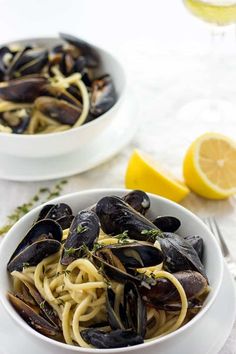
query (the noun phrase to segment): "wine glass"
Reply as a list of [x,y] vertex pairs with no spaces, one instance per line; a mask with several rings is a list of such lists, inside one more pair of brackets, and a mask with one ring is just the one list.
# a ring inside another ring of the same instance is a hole
[[[224,121],[236,119],[236,55],[234,59],[235,67],[232,66],[232,62],[226,54],[225,49],[225,27],[236,23],[236,0],[183,0],[185,6],[191,13],[210,25],[211,31],[211,50],[207,58],[206,63],[207,67],[205,80],[202,84],[202,88],[204,92],[200,97],[194,99],[183,106],[179,113],[182,117],[195,117],[202,121],[210,121],[215,122],[224,120]],[[236,43],[232,41],[231,46],[231,51]]]

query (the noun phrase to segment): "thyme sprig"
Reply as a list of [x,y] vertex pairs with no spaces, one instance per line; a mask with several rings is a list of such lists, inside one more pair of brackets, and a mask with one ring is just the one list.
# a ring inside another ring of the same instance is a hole
[[60,195],[64,187],[64,185],[68,183],[68,181],[66,180],[61,180],[52,187],[51,189],[47,187],[39,189],[36,194],[31,197],[28,202],[26,202],[16,207],[14,211],[9,215],[7,216],[7,220],[6,224],[1,227],[0,228],[0,236],[1,236],[8,232],[15,223],[23,216],[29,212],[32,208],[49,200]]
[[161,230],[157,229],[153,229],[149,230],[144,230],[140,233],[143,235],[146,235],[148,239],[147,240],[147,241],[154,242],[155,242],[158,236],[162,236],[162,234],[163,234]]
[[128,241],[129,239],[128,230],[125,230],[124,232],[115,236],[115,238],[119,239],[118,240],[118,243],[122,244],[126,244],[130,242]]

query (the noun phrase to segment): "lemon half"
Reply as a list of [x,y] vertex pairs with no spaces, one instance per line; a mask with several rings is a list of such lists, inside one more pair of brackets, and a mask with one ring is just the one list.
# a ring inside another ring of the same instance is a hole
[[218,133],[206,133],[195,140],[189,148],[185,156],[183,166],[183,172],[186,183],[188,187],[201,196],[212,199],[223,199],[228,197],[236,192],[236,143],[228,137]]
[[125,182],[126,188],[131,189],[140,189],[144,191],[156,194],[172,200],[176,202],[180,202],[189,192],[189,190],[182,182],[177,180],[170,172],[163,169],[157,162],[152,160],[149,156],[135,149],[128,163],[128,166],[126,171]]

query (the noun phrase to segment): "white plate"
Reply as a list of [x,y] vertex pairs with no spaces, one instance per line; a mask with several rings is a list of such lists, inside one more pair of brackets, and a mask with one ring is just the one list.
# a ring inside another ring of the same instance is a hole
[[78,150],[72,152],[58,157],[37,159],[16,157],[0,154],[0,178],[16,181],[35,181],[46,180],[70,176],[76,174],[84,172],[104,162],[116,154],[133,138],[138,126],[138,116],[133,92],[128,90],[126,97],[115,119],[103,133],[95,140],[90,142]]
[[[224,279],[217,298],[211,309],[208,311],[207,315],[199,324],[191,334],[187,336],[184,342],[180,341],[174,349],[175,354],[200,354],[217,354],[224,344],[232,329],[236,314],[235,291],[234,284],[226,266],[225,265],[224,274]],[[0,354],[42,354],[41,349],[34,341],[31,337],[26,337],[26,332],[19,328],[8,316],[0,303],[0,341],[1,345],[0,350]],[[46,351],[43,354],[56,354],[56,352]],[[225,304],[230,304],[230,306],[226,306]],[[148,354],[148,349],[145,353]]]

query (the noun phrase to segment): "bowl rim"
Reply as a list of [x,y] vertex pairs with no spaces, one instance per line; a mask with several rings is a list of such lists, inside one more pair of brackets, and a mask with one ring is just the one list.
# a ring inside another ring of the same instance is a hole
[[[95,119],[87,123],[75,128],[71,127],[71,128],[65,131],[48,133],[36,134],[7,134],[3,132],[0,132],[0,137],[6,137],[9,139],[14,139],[21,140],[25,139],[29,141],[35,139],[41,140],[47,137],[58,136],[63,136],[67,135],[70,131],[75,132],[79,130],[82,131],[91,126],[95,126],[97,122],[97,118],[105,120],[107,117],[109,115],[118,108],[120,104],[124,97],[127,87],[127,83],[126,72],[123,65],[120,60],[116,58],[116,56],[112,54],[107,50],[100,47],[90,42],[85,41],[94,48],[98,50],[109,57],[112,61],[116,63],[122,73],[123,87],[121,93],[119,94],[115,103],[110,109]],[[15,44],[27,41],[33,41],[56,40],[60,40],[60,37],[46,36],[38,37],[22,38],[12,41],[1,44],[1,47],[7,45]],[[79,38],[83,40],[83,38]]]
[[[223,257],[219,246],[214,236],[201,219],[191,211],[179,204],[163,197],[151,193],[147,193],[151,198],[155,199],[175,207],[192,218],[204,228],[206,233],[214,244],[216,253],[214,257],[218,258],[219,264],[218,272],[219,280],[214,290],[213,296],[205,307],[190,321],[175,331],[168,334],[162,337],[145,342],[137,345],[120,348],[106,349],[105,353],[118,353],[122,351],[133,351],[139,349],[144,349],[156,344],[164,342],[186,331],[202,318],[212,306],[219,292],[223,277]],[[44,205],[51,203],[58,203],[62,202],[66,199],[74,198],[82,196],[90,196],[96,194],[107,194],[126,193],[132,190],[129,189],[121,188],[96,188],[94,189],[88,189],[77,192],[72,192],[50,200],[34,208],[14,224],[10,231],[8,231],[0,245],[0,260],[1,258],[1,253],[12,234],[16,231],[19,225],[32,221],[32,216],[41,210]],[[16,321],[18,325],[34,336],[36,336],[39,341],[42,340],[48,344],[68,351],[68,350],[80,353],[80,352],[104,354],[104,349],[90,348],[79,347],[60,342],[45,336],[41,334],[32,328],[21,318],[10,304],[5,294],[0,291],[0,301],[5,309],[12,319]]]

